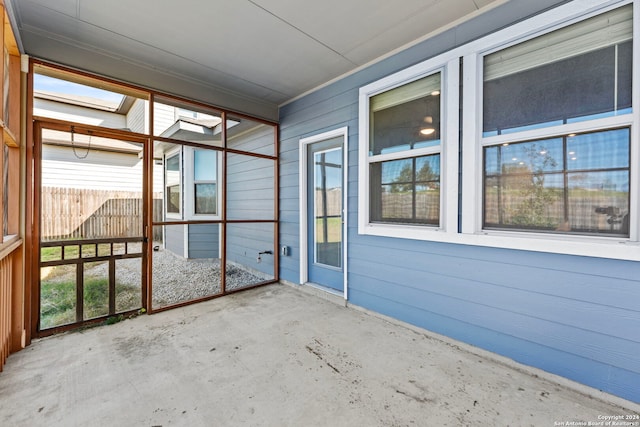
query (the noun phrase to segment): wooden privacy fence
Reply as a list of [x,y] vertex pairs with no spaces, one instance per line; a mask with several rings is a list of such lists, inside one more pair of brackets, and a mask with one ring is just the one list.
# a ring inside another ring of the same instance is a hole
[[[41,240],[89,239],[142,236],[143,213],[142,192],[53,187],[43,187],[41,191]],[[161,209],[153,209],[157,215],[162,215]],[[154,208],[162,205],[154,200]]]
[[318,209],[317,216],[322,216],[323,199],[323,195],[325,196],[326,208],[327,209],[326,216],[338,216],[342,215],[342,203],[343,205],[342,196],[343,198],[341,189],[329,189],[323,192],[322,190],[316,189],[315,192],[315,199],[316,205]]

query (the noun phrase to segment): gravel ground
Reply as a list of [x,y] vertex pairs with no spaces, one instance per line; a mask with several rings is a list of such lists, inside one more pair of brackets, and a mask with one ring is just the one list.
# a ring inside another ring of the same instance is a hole
[[[219,259],[199,260],[190,260],[177,256],[169,251],[161,249],[152,253],[153,295],[153,307],[157,308],[216,294],[220,292],[220,282],[221,276]],[[141,270],[141,258],[116,260],[116,282],[120,289],[117,296],[117,307],[135,307],[138,303],[140,296]],[[226,291],[240,289],[271,279],[273,276],[254,271],[249,271],[241,266],[228,262],[226,270]],[[75,269],[64,266],[52,268],[43,274],[43,281],[51,283],[60,283],[70,281],[75,281]],[[108,263],[102,262],[91,266],[85,266],[85,277],[108,277]],[[126,291],[126,284],[132,284],[130,293]],[[130,252],[135,253],[135,248],[130,248]]]
[[[212,295],[220,292],[220,280],[221,276],[219,259],[209,260],[188,260],[161,249],[160,251],[153,252],[152,272],[153,276],[153,300],[154,306],[164,306],[180,302]],[[226,272],[226,291],[243,288],[272,278],[272,276],[257,272],[251,272],[235,264],[227,263]]]

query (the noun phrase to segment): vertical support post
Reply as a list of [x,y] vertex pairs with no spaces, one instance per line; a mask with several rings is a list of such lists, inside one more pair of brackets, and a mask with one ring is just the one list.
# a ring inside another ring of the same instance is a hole
[[[84,311],[83,307],[84,295],[84,263],[81,261],[76,264],[76,322],[82,322],[83,318]],[[81,245],[80,247],[79,256],[82,257],[81,250]]]
[[[142,303],[142,307],[149,313],[153,311],[152,300],[153,289],[152,286],[152,273],[153,251],[151,250],[153,243],[153,211],[154,207],[153,203],[153,161],[154,141],[152,137],[147,139],[143,151],[143,210],[142,275],[141,293]],[[149,97],[148,114],[149,118],[148,127],[148,134],[154,136],[154,95],[150,92]]]
[[109,283],[108,281],[109,289],[109,315],[114,315],[116,312],[116,277],[115,273],[116,265],[115,259],[111,258],[109,261]]
[[222,111],[222,132],[223,148],[222,177],[223,185],[221,213],[222,220],[221,245],[222,252],[221,255],[221,264],[220,268],[221,280],[221,294],[226,294],[226,268],[227,246],[227,185],[227,163],[228,158],[227,145],[227,114]]
[[280,261],[279,221],[279,197],[280,193],[279,158],[279,125],[274,125],[274,152],[275,158],[274,185],[274,248],[273,252],[274,256],[274,280],[279,281]]

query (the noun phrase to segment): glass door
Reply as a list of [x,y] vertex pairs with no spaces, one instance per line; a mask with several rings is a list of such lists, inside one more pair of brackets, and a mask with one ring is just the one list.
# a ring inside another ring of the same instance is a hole
[[343,159],[342,137],[311,144],[308,151],[307,203],[308,215],[308,251],[309,281],[342,292],[344,288],[343,281]]

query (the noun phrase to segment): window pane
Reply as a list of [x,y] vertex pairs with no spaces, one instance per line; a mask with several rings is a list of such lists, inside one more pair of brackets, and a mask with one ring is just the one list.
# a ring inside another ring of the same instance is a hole
[[568,195],[569,222],[572,231],[587,233],[607,233],[628,235],[629,221],[629,171],[613,171],[607,172],[573,173],[567,175],[569,188]]
[[607,132],[600,132],[577,135],[567,139],[567,147],[568,169],[571,170],[594,169],[615,168],[629,168],[629,139],[630,141],[629,129],[620,129]]
[[567,136],[558,138],[485,148],[484,207],[484,227],[490,228],[512,229],[563,233],[629,235],[629,203],[630,179],[629,158],[630,136],[629,128]]
[[436,156],[430,156],[420,157],[416,158],[416,182],[428,182],[433,181],[438,182],[440,174],[440,155]]
[[564,221],[563,200],[563,174],[534,174],[523,170],[512,174],[503,174],[485,179],[484,210],[484,223],[485,227],[539,231],[552,231],[561,227]]
[[485,172],[488,175],[499,174],[529,173],[533,172],[538,173],[546,172],[561,171],[563,167],[563,140],[560,138],[544,140],[515,144],[508,144],[489,147],[485,149]]
[[179,171],[179,156],[175,155],[176,156],[169,157],[167,158],[166,163],[166,170],[169,171]]
[[391,222],[439,225],[440,199],[440,154],[420,157],[375,163],[370,164],[371,200],[370,218],[371,222]]
[[631,104],[632,58],[632,9],[629,5],[486,56],[484,60],[483,119],[483,129],[486,135],[503,133],[612,115],[621,112],[630,112]]
[[166,212],[171,213],[180,213],[181,200],[180,179],[180,155],[177,154],[165,159],[165,174],[166,196]]
[[343,185],[342,148],[320,151],[314,153],[314,177],[315,199],[313,204],[315,224],[315,262],[339,268],[342,266],[342,189]]
[[216,181],[217,177],[217,152],[205,150],[194,150],[194,181]]
[[181,202],[180,193],[180,185],[176,185],[172,186],[167,186],[167,205],[166,209],[168,213],[180,213],[180,200]]
[[371,117],[370,148],[369,155],[375,155],[440,145],[440,101],[441,81],[440,72],[411,83],[371,97],[370,102]]
[[199,184],[195,183],[195,214],[216,214],[217,198],[217,186],[215,183],[203,184]]

